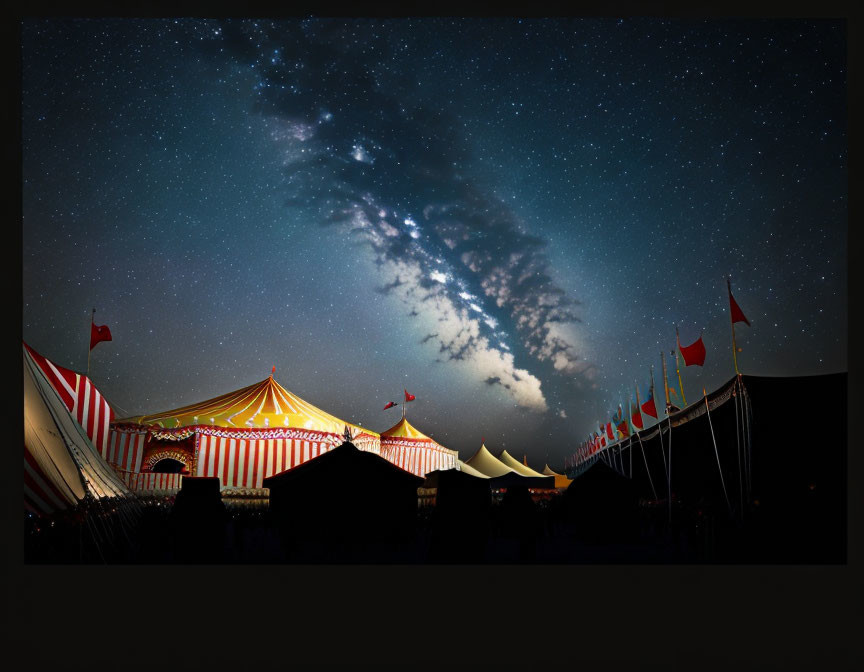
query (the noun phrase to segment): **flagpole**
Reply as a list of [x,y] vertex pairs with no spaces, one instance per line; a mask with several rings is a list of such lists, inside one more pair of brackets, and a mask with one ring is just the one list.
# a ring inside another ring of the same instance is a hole
[[680,349],[680,339],[677,326],[676,327],[676,342],[677,346],[675,351],[676,367],[676,371],[679,381],[679,388],[681,392],[682,400],[685,407],[687,406],[686,397],[683,388],[683,383],[681,379],[680,372],[680,366],[678,354]]
[[665,359],[665,354],[661,349],[661,360],[663,373],[663,377],[665,397],[666,405],[665,409],[667,417],[669,416],[669,412],[671,404],[669,392],[667,372],[666,364]]
[[[732,318],[731,299],[729,302],[730,306],[729,310],[731,330],[732,332],[733,354],[733,359],[736,376],[740,375],[737,362],[737,346],[735,334],[734,323]],[[731,280],[730,276],[727,276],[727,288],[729,297],[731,297]]]
[[[651,399],[654,400],[655,408],[656,413],[656,393],[654,377],[653,372],[653,364],[650,368],[651,374]],[[657,419],[656,417],[657,423],[655,424],[660,424],[659,413]]]
[[95,318],[95,309],[93,307],[91,317],[91,327],[90,334],[88,338],[88,356],[87,363],[86,376],[89,377],[90,356],[92,351],[91,343],[92,339],[92,330]]

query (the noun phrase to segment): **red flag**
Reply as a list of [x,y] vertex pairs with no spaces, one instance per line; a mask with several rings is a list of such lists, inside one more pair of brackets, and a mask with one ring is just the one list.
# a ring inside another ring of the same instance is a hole
[[606,434],[608,438],[610,441],[614,440],[614,434],[613,432],[612,423],[610,422],[606,424]]
[[273,365],[271,371],[271,377],[274,373],[275,375],[275,365]]
[[642,412],[649,415],[657,420],[658,417],[655,403],[654,402],[653,394],[647,401],[642,403],[641,408]]
[[634,426],[639,429],[643,429],[644,426],[641,414],[639,410],[638,405],[631,415],[631,421]]
[[386,410],[397,405],[396,402],[395,402],[389,401],[382,410]]
[[409,402],[415,400],[415,395],[409,394],[406,389],[405,391],[404,389],[405,397],[405,402]]
[[[682,346],[679,339],[678,346],[686,366],[696,365],[703,366],[705,360],[706,352],[701,333],[696,342],[688,346]],[[676,336],[677,338],[677,329]]]
[[94,348],[97,343],[104,341],[111,341],[112,337],[109,329],[107,325],[97,326],[91,320],[91,328],[90,351]]
[[731,292],[731,287],[729,287],[730,310],[732,323],[743,322],[750,326],[749,320],[746,317],[734,298]]

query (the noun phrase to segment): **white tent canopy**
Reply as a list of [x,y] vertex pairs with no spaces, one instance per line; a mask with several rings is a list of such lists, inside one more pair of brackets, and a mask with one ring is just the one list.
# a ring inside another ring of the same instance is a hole
[[545,475],[533,470],[529,467],[519,462],[514,458],[505,450],[501,454],[498,459],[504,464],[520,475],[532,477],[541,477]]
[[511,467],[503,463],[490,452],[486,447],[484,443],[472,457],[464,463],[485,475],[493,478],[505,475],[515,471]]
[[465,462],[459,459],[458,464],[458,469],[464,473],[476,477],[486,479],[491,477],[481,472]]
[[130,492],[108,463],[101,457],[84,430],[72,416],[47,379],[25,349],[23,353],[24,433],[24,499],[26,508],[40,515],[46,515],[74,507],[90,496],[94,500],[129,496]]

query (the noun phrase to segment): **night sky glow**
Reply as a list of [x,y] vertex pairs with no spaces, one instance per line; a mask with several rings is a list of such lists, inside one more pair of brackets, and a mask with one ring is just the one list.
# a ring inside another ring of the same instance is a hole
[[660,352],[674,349],[676,325],[685,345],[704,333],[706,364],[681,371],[688,400],[733,376],[725,275],[752,326],[736,325],[743,373],[778,376],[836,372],[847,369],[847,224],[846,41],[843,21],[791,20],[423,18],[380,20],[28,20],[22,26],[23,254],[23,339],[60,365],[85,370],[91,307],[114,339],[93,349],[90,376],[122,415],[161,411],[212,397],[275,374],[283,386],[339,417],[382,432],[398,420],[399,410],[380,411],[406,388],[418,398],[407,407],[410,421],[467,460],[485,436],[488,447],[556,467],[654,371],[661,390]]

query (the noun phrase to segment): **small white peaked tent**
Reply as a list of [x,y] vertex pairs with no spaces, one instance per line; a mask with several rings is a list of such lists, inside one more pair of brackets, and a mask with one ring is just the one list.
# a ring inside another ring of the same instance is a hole
[[58,394],[29,353],[25,344],[23,351],[24,441],[24,508],[42,517],[73,508],[86,501],[101,501],[131,497],[131,493],[107,462],[101,457],[83,428],[77,423]]
[[483,443],[476,453],[464,463],[483,474],[492,478],[503,476],[509,473],[514,472],[513,468],[503,463],[490,452]]
[[476,469],[462,460],[458,460],[458,469],[464,473],[479,478],[485,479],[489,479],[491,477]]
[[542,473],[542,474],[554,477],[555,487],[565,489],[572,483],[572,479],[567,478],[566,476],[558,473],[554,471],[546,464]]
[[543,477],[545,474],[538,473],[526,465],[517,461],[505,449],[501,454],[498,459],[504,464],[520,475],[532,477]]

